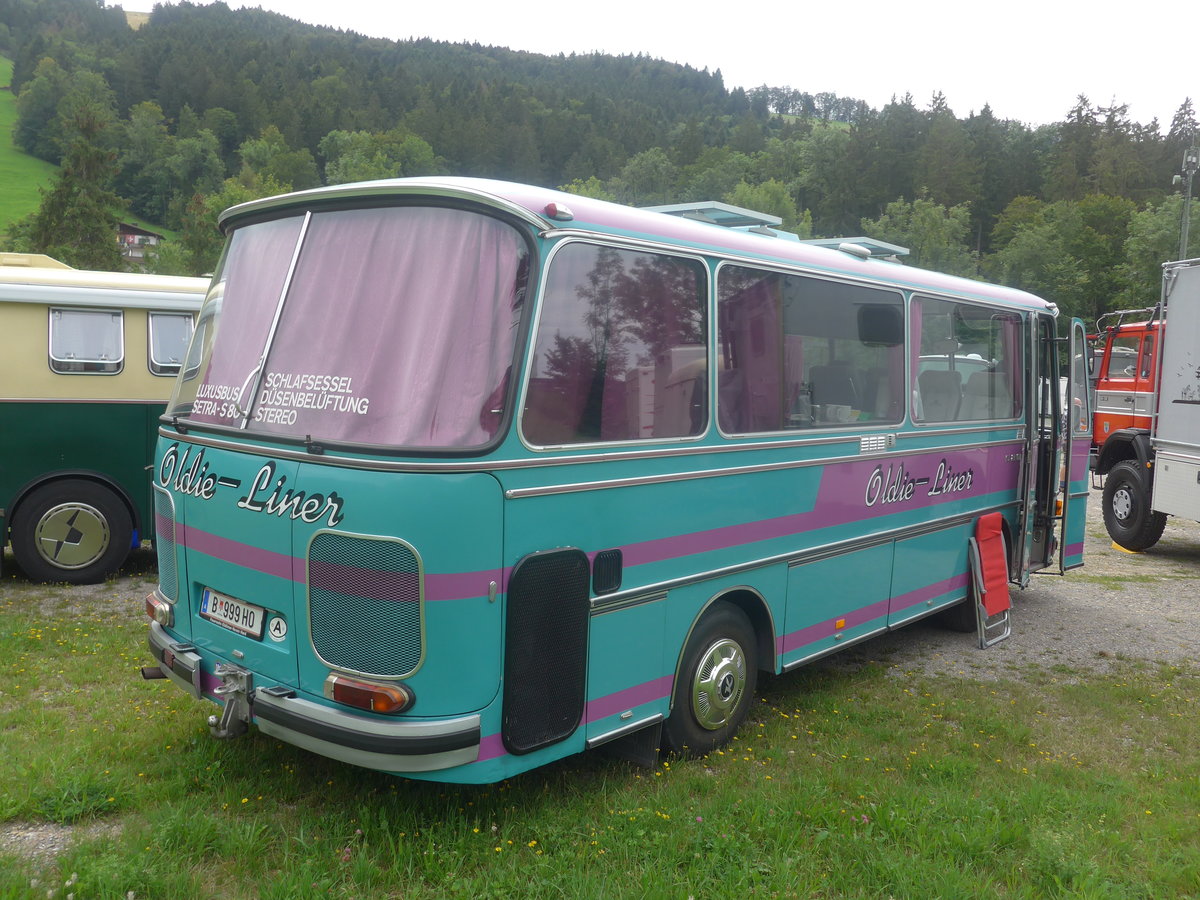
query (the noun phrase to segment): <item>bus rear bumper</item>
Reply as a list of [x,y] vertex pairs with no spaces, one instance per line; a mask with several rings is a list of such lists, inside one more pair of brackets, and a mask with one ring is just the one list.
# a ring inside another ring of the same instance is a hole
[[232,665],[219,663],[210,678],[202,671],[201,658],[192,644],[178,643],[156,622],[151,623],[148,643],[153,656],[160,663],[163,673],[188,693],[198,698],[211,695],[225,703],[225,713],[214,733],[221,737],[234,736],[253,720],[262,733],[338,761],[367,768],[396,773],[437,771],[471,763],[479,758],[481,738],[481,717],[475,714],[447,719],[419,720],[392,720],[364,716],[304,699],[285,686],[253,687],[253,673]]
[[290,691],[277,688],[256,688],[253,693],[253,717],[261,732],[333,759],[367,768],[397,773],[438,771],[473,762],[479,758],[481,734],[480,716],[472,715],[451,719],[423,721],[391,721],[361,716],[299,698]]

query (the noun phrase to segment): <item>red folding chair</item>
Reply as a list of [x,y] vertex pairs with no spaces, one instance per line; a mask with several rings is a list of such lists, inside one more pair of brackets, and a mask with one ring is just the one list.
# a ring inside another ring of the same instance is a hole
[[993,512],[980,517],[976,524],[975,535],[969,539],[969,553],[975,593],[976,613],[980,648],[984,649],[1007,638],[1011,633],[1010,611],[1012,606],[1008,588],[1007,557],[1002,529],[1003,518],[999,512]]

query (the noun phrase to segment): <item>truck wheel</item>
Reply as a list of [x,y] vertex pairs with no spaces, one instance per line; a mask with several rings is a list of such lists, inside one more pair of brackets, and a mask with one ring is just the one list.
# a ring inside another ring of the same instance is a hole
[[111,490],[97,483],[79,479],[65,479],[37,488],[23,500],[15,512],[12,523],[12,547],[15,558],[27,576],[34,581],[80,584],[96,583],[119,568],[129,553],[132,537],[132,521],[124,502]]
[[729,603],[718,603],[704,615],[688,640],[675,681],[672,711],[664,726],[663,739],[665,748],[681,756],[701,756],[727,743],[733,736],[747,715],[756,688],[757,670],[754,654],[755,641],[753,629],[747,617],[741,610]]
[[1150,492],[1145,470],[1135,462],[1126,460],[1115,464],[1106,478],[1103,494],[1102,508],[1106,528],[1113,541],[1128,550],[1137,551],[1146,550],[1158,542],[1165,528],[1166,515],[1152,510]]

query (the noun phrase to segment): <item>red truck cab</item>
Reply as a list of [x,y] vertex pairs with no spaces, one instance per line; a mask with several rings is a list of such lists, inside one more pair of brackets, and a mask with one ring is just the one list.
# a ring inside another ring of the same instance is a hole
[[[1097,322],[1098,332],[1094,339],[1095,356],[1094,385],[1094,421],[1090,468],[1095,474],[1106,474],[1116,462],[1137,456],[1132,444],[1135,436],[1149,434],[1156,390],[1154,357],[1159,325],[1154,308],[1110,313]],[[1132,322],[1125,321],[1132,316],[1147,318]]]

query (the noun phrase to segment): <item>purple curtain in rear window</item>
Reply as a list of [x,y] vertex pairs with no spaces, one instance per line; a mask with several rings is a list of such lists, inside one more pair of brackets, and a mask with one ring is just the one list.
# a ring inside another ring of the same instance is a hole
[[[176,404],[193,400],[189,418],[203,423],[236,426],[240,421],[239,404],[248,406],[249,396],[242,400],[239,394],[255,370],[262,353],[303,220],[294,218],[270,222],[238,230],[232,237],[222,266],[207,297],[201,321],[211,320],[212,324],[199,329],[195,339],[212,341],[201,381],[197,384],[192,373],[185,372],[177,390]],[[196,392],[193,398],[188,390],[193,384]]]
[[[253,398],[247,430],[323,441],[419,448],[471,448],[490,442],[499,425],[523,293],[527,248],[515,230],[497,219],[461,210],[418,207],[390,207],[313,213],[276,329]],[[205,383],[239,389],[258,365],[292,254],[300,218],[245,226],[233,234],[219,331]],[[192,415],[202,421],[236,425],[240,422]],[[273,234],[291,229],[292,245]]]

